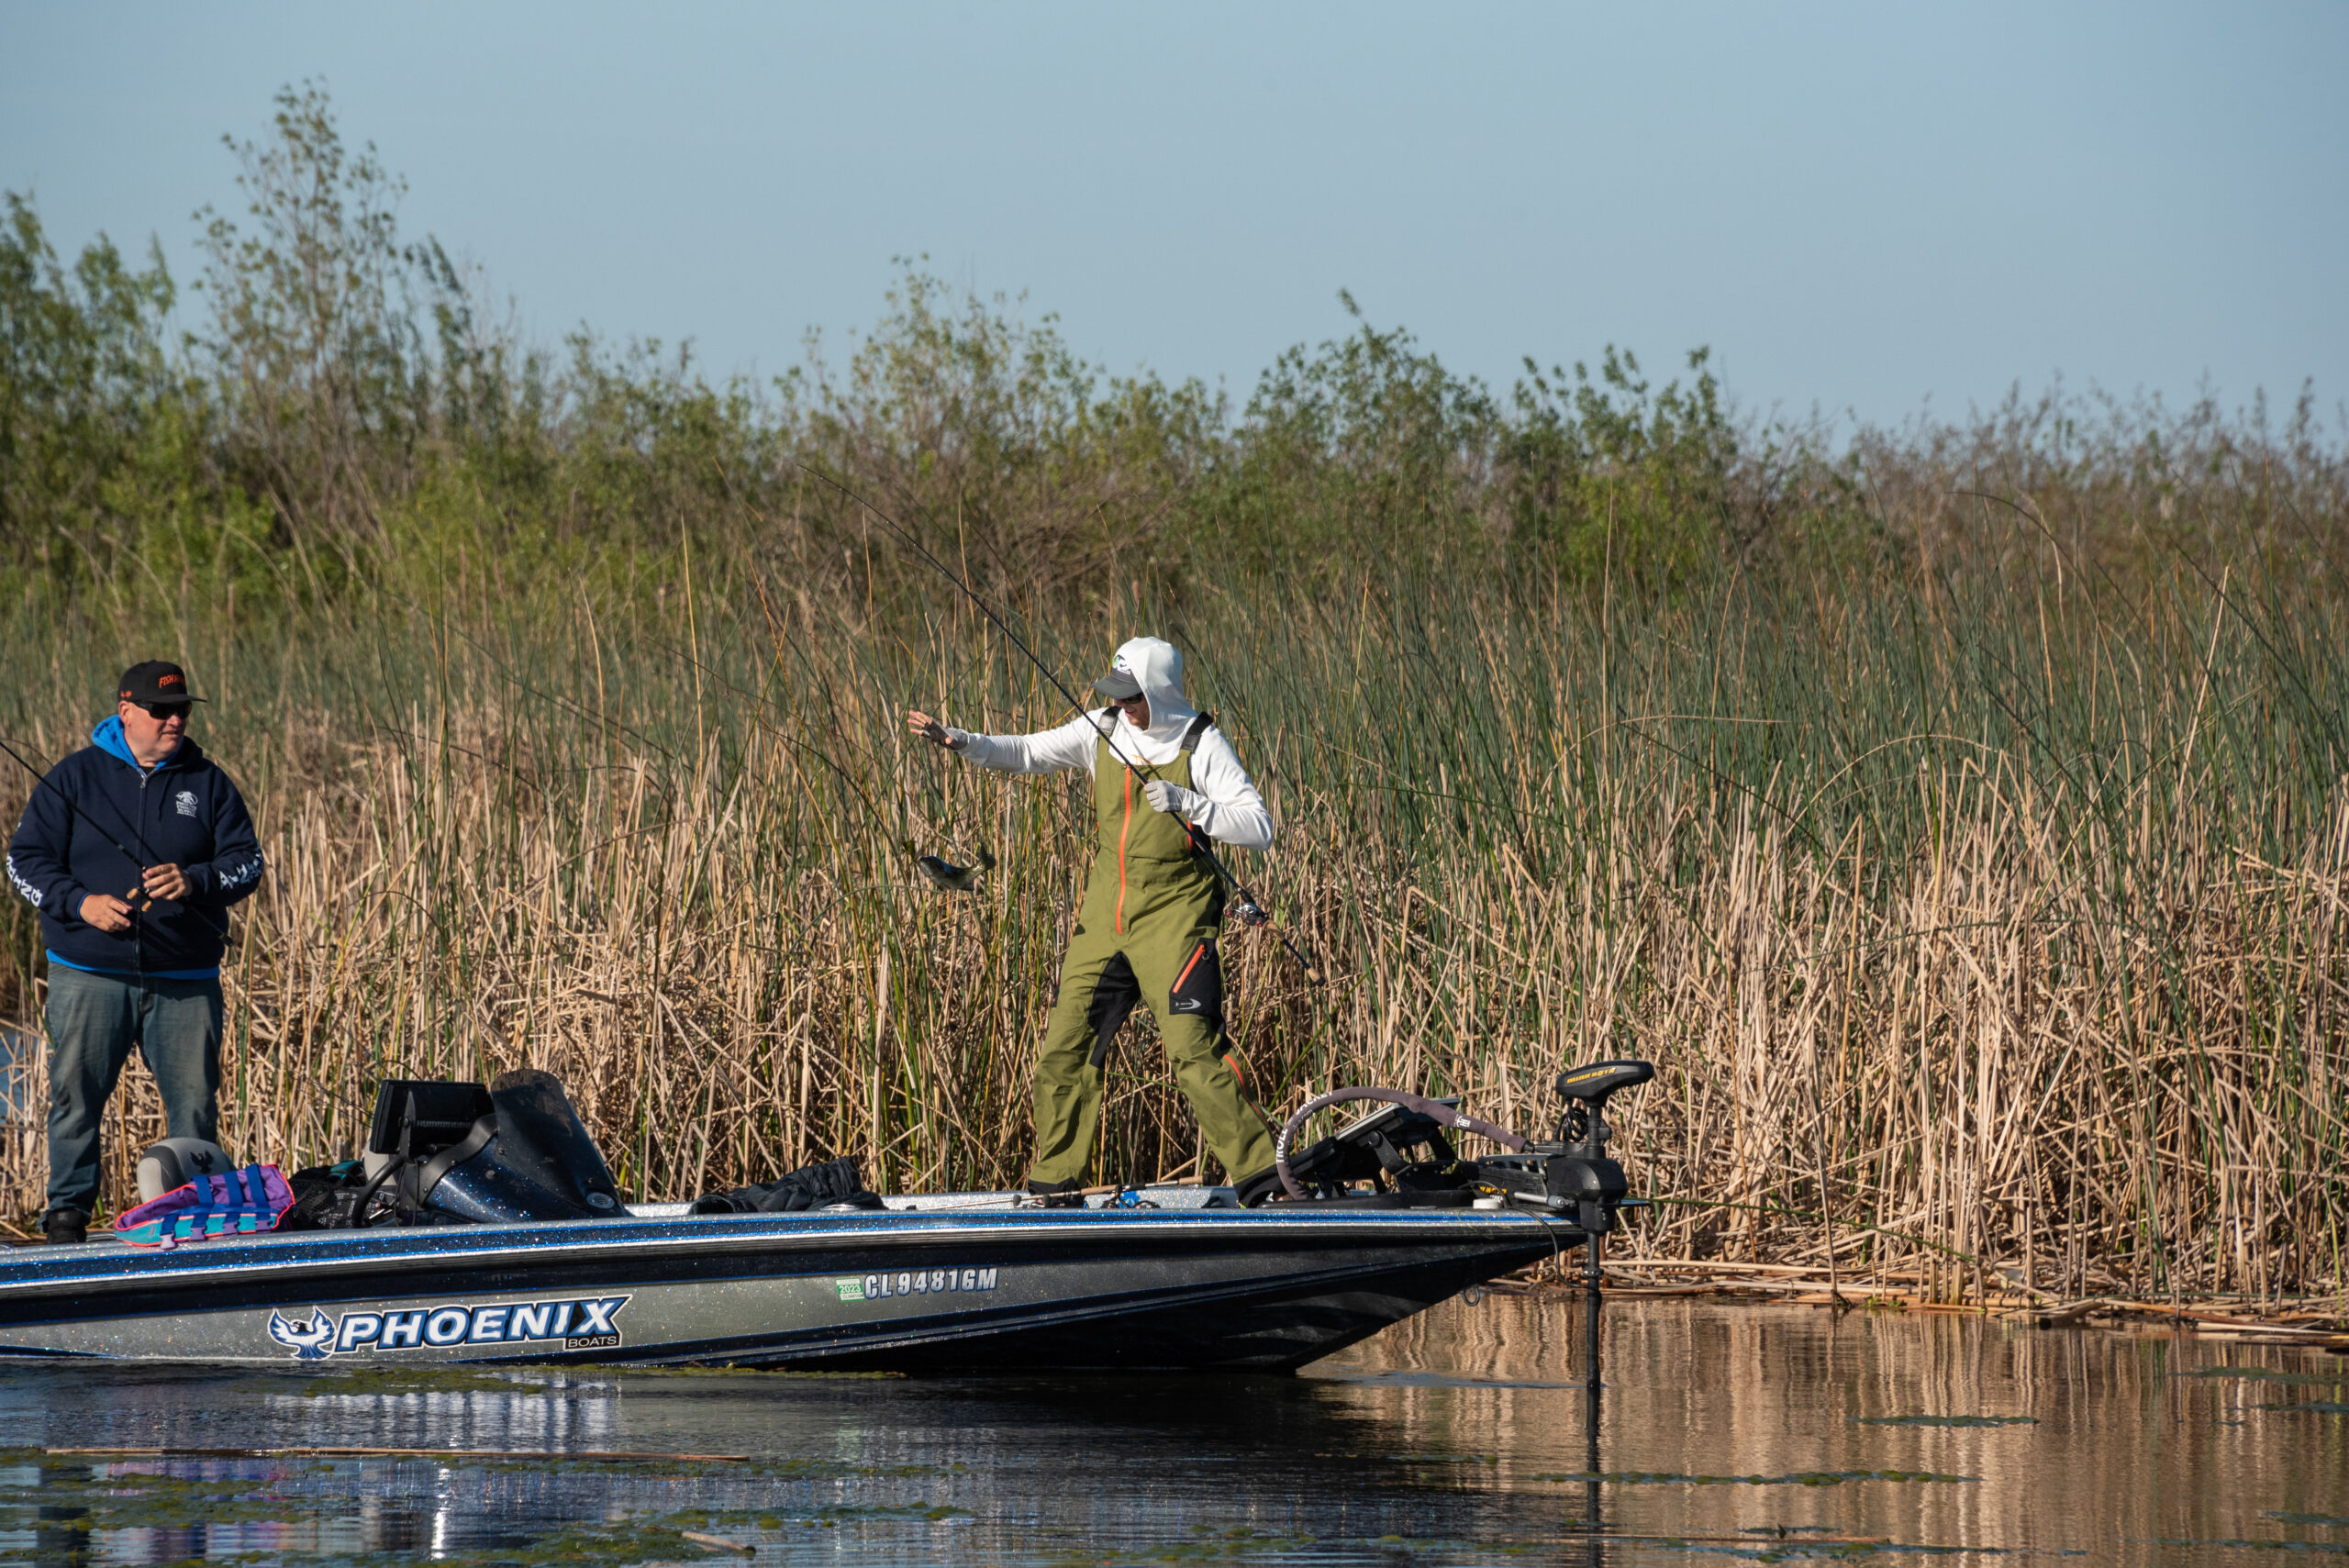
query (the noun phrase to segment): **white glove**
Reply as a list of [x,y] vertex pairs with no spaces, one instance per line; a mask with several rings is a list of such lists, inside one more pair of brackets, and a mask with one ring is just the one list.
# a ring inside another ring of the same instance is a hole
[[1145,783],[1144,793],[1153,810],[1175,815],[1186,821],[1197,823],[1201,819],[1209,802],[1201,794],[1156,779]]

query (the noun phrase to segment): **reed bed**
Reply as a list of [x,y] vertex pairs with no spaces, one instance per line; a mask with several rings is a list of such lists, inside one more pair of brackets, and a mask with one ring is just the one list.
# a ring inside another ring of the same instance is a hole
[[[1578,1060],[1637,1053],[1660,1071],[1616,1116],[1635,1182],[1658,1202],[1623,1245],[1633,1254],[1804,1264],[1854,1279],[1890,1270],[1943,1297],[2020,1283],[2053,1295],[2343,1290],[2349,1053],[2342,1004],[2349,845],[2339,611],[2313,594],[2189,574],[2136,595],[1861,582],[1774,590],[1747,577],[1640,606],[1436,578],[1361,580],[1349,595],[1256,579],[1030,617],[1041,651],[1073,676],[1137,629],[1171,635],[1281,817],[1282,841],[1250,872],[1331,979],[1311,987],[1264,932],[1231,932],[1235,1029],[1275,1110],[1346,1082],[1446,1093],[1529,1131],[1553,1117],[1549,1076]],[[246,786],[273,863],[231,956],[227,1143],[291,1168],[352,1152],[377,1080],[542,1067],[561,1074],[635,1195],[686,1196],[846,1152],[883,1188],[1015,1184],[1028,1151],[1027,1073],[1085,866],[1080,784],[985,775],[904,740],[907,704],[988,729],[1040,728],[1064,716],[1058,700],[992,627],[944,602],[841,605],[788,593],[740,562],[644,612],[506,599],[460,576],[439,603],[324,613],[259,628],[189,623],[173,650],[218,696],[201,735]],[[28,604],[8,636],[20,669],[0,722],[50,758],[79,740],[127,642]],[[1097,1171],[1108,1180],[1214,1173],[1141,1019],[1117,1051]],[[0,1200],[23,1218],[42,1201],[41,1064],[21,1050],[12,1069]],[[135,1069],[107,1129],[112,1194],[128,1192],[128,1153],[161,1129],[152,1086]],[[974,896],[930,891],[911,857],[987,845],[1003,862]],[[38,932],[10,907],[6,1011],[34,1028]]]

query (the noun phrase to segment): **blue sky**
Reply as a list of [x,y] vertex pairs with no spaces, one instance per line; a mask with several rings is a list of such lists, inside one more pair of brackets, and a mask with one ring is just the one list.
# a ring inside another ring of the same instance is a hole
[[1027,295],[1090,359],[1246,389],[1283,347],[1343,333],[1340,288],[1460,368],[1506,385],[1527,353],[1548,364],[1628,344],[1653,369],[1704,343],[1741,406],[1897,420],[2047,385],[2288,400],[2310,377],[2328,412],[2349,397],[2349,6],[61,6],[0,0],[0,187],[31,193],[61,250],[104,230],[134,246],[157,233],[184,280],[193,273],[194,209],[235,199],[224,134],[262,134],[278,85],[314,76],[332,90],[344,128],[410,181],[401,221],[471,260],[545,341],[584,323],[608,338],[692,339],[711,368],[771,375],[796,362],[811,327],[835,343],[880,314],[895,256],[922,254],[952,282]]

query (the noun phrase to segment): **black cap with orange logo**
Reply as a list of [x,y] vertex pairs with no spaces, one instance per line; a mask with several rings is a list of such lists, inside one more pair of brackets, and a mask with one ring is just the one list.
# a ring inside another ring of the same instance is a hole
[[185,704],[207,699],[194,696],[190,692],[184,673],[178,664],[163,661],[148,661],[131,666],[122,673],[119,684],[121,700],[144,705]]

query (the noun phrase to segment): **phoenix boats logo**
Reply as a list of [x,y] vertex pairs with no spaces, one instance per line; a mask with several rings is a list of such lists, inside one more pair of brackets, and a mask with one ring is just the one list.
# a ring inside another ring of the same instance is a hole
[[616,1319],[630,1296],[487,1306],[451,1304],[424,1308],[345,1312],[337,1318],[313,1307],[306,1317],[288,1318],[282,1310],[273,1310],[268,1329],[273,1340],[295,1351],[296,1360],[313,1362],[360,1351],[512,1344],[560,1340],[566,1351],[617,1348],[623,1342]]

